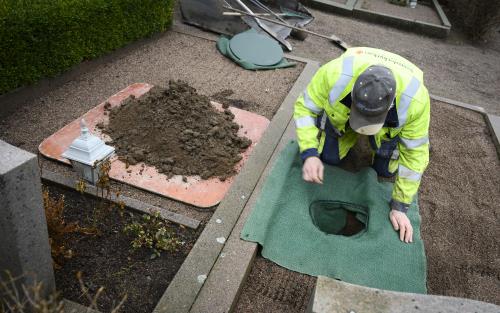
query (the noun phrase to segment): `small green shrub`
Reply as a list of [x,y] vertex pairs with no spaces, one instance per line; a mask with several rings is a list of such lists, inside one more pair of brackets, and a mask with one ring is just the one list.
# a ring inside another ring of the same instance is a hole
[[56,75],[85,60],[95,58],[135,40],[167,29],[172,20],[174,0],[12,0],[1,0],[0,5],[0,94],[34,82],[42,78]]
[[176,236],[174,229],[161,219],[160,213],[156,211],[151,214],[144,214],[141,220],[129,224],[124,227],[124,232],[132,236],[131,244],[133,249],[147,248],[152,250],[153,254],[151,256],[152,259],[160,256],[161,251],[175,252],[182,243]]

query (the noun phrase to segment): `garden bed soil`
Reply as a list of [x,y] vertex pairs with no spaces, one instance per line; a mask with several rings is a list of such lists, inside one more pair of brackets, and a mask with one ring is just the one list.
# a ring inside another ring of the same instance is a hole
[[[441,295],[466,298],[488,302],[500,305],[500,246],[497,241],[500,236],[500,175],[500,162],[490,132],[482,114],[434,101],[431,105],[431,116],[430,139],[431,144],[430,163],[424,175],[419,192],[419,203],[422,220],[421,232],[425,247],[427,260],[427,282],[428,294]],[[236,312],[242,313],[257,312],[304,312],[307,302],[304,298],[309,299],[315,284],[315,278],[285,269],[263,258],[259,254],[256,259],[238,300]],[[348,170],[354,170],[369,165],[370,157],[370,149],[367,140],[360,140],[348,156],[342,167]],[[301,287],[295,290],[293,284]]]
[[305,312],[315,285],[316,278],[296,272],[292,272],[265,259],[259,255],[255,258],[251,272],[248,277],[245,286],[236,306],[234,312],[237,313],[256,313],[269,312],[278,313]]
[[170,81],[169,88],[154,87],[146,94],[138,98],[130,97],[117,108],[109,109],[109,124],[99,126],[112,139],[112,143],[116,148],[117,155],[128,164],[134,165],[140,162],[156,167],[158,171],[170,177],[174,175],[199,175],[203,179],[218,177],[223,181],[236,173],[235,166],[242,158],[241,154],[252,142],[247,138],[238,136],[237,132],[240,127],[237,123],[233,122],[234,114],[224,105],[224,111],[220,112],[211,104],[209,98],[198,94],[194,88],[181,81]]
[[[78,232],[65,234],[64,241],[66,248],[72,250],[73,256],[68,259],[59,260],[60,268],[55,270],[56,286],[64,298],[86,305],[90,304],[86,297],[82,295],[82,291],[76,276],[78,272],[82,272],[82,280],[90,295],[95,295],[100,287],[104,287],[104,291],[97,301],[98,309],[103,312],[110,312],[111,308],[118,304],[126,293],[127,298],[119,313],[151,313],[194,244],[201,231],[202,226],[196,231],[169,224],[174,230],[177,237],[185,243],[180,245],[177,252],[170,252],[162,251],[161,256],[151,260],[152,251],[146,248],[131,250],[131,237],[123,232],[124,226],[141,218],[142,214],[132,213],[126,210],[122,217],[118,208],[109,209],[109,204],[104,204],[105,206],[97,221],[101,235],[86,235]],[[57,198],[64,194],[65,205],[64,216],[67,223],[76,222],[82,227],[91,227],[95,224],[92,220],[93,209],[99,205],[100,201],[91,197],[53,185],[46,185],[52,197]]]
[[498,240],[500,234],[500,163],[491,133],[482,114],[437,102],[432,102],[430,138],[431,145],[430,164],[423,177],[419,194],[422,222],[422,235],[426,249],[428,270],[428,293],[473,299],[493,303],[500,305],[500,246]]

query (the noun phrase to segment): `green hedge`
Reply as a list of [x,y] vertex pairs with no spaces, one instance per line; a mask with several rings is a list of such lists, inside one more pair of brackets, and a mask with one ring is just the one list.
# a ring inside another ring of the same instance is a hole
[[30,84],[44,77],[54,76],[83,61],[97,57],[137,39],[165,30],[171,25],[175,0],[0,0],[0,94],[24,85]]

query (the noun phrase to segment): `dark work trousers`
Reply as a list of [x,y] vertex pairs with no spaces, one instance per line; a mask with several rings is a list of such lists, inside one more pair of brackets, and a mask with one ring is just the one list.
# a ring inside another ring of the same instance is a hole
[[[377,173],[379,176],[386,177],[391,177],[395,175],[389,171],[389,163],[399,140],[399,136],[387,141],[383,141],[379,148],[376,147],[374,136],[369,136],[370,145],[375,152],[372,167]],[[339,165],[341,161],[339,153],[339,135],[328,119],[326,119],[325,128],[325,133],[326,133],[324,146],[320,158],[325,163],[331,165]]]

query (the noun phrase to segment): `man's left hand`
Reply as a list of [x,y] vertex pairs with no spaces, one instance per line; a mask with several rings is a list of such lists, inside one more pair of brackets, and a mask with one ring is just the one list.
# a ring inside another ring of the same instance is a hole
[[413,230],[412,226],[406,214],[406,213],[401,212],[396,210],[391,210],[389,216],[391,222],[395,230],[398,231],[399,229],[400,240],[406,242],[406,243],[410,243],[412,242]]

